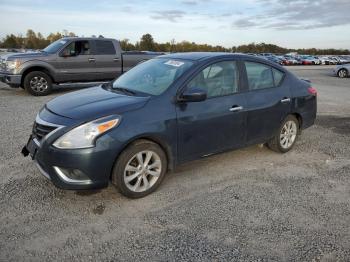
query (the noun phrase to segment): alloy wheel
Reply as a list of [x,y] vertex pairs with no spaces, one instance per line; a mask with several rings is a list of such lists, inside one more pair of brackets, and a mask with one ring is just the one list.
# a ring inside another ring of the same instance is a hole
[[291,147],[295,141],[297,134],[297,124],[293,121],[290,120],[285,123],[281,130],[280,137],[280,144],[282,148],[287,149]]
[[148,151],[143,151],[139,152],[132,157],[128,162],[125,167],[124,172],[124,182],[128,189],[134,192],[143,192],[151,188],[157,181],[162,171],[162,165],[161,160],[158,154],[153,151],[146,150]]
[[347,75],[347,71],[345,69],[341,69],[338,73],[338,76],[341,78],[345,78]]
[[48,84],[47,80],[43,77],[39,76],[34,76],[30,81],[30,88],[36,92],[43,92],[48,88]]

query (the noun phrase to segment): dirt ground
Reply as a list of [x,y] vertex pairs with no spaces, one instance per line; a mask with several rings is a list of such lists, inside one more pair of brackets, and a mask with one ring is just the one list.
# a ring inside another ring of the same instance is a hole
[[331,76],[331,66],[288,67],[299,76],[310,79],[318,92],[318,117],[315,125],[302,133],[294,149],[286,154],[278,154],[264,147],[255,146],[214,156],[184,165],[166,177],[162,185],[155,193],[142,199],[131,200],[121,196],[111,184],[106,190],[79,192],[59,190],[41,175],[31,160],[21,156],[20,151],[29,136],[35,115],[45,102],[74,88],[61,89],[48,97],[33,97],[19,89],[12,89],[0,84],[0,261],[85,261],[89,260],[114,261],[171,261],[188,260],[195,261],[218,260],[261,261],[350,261],[350,79],[341,79]]

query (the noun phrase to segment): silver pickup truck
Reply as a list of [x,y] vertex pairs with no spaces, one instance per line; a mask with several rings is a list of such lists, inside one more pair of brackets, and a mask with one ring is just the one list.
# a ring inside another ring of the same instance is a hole
[[0,80],[12,87],[22,87],[31,94],[37,96],[43,96],[51,93],[53,84],[57,84],[73,82],[83,82],[106,81],[114,79],[123,73],[139,63],[152,58],[162,53],[136,51],[134,52],[123,52],[118,41],[114,39],[102,38],[89,38],[67,37],[54,42],[41,51],[33,53],[23,53],[3,55],[0,59]]

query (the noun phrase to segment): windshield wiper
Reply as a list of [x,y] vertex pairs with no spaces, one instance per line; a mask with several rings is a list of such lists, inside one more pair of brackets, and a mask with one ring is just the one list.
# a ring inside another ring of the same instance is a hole
[[132,91],[129,89],[121,87],[113,87],[112,90],[115,90],[120,91],[125,94],[130,95],[134,95],[137,94],[133,91]]
[[110,90],[112,87],[112,82],[108,82],[104,83],[100,86],[102,86],[102,88]]
[[129,89],[122,87],[115,87],[114,88],[113,83],[111,80],[110,82],[104,83],[102,84],[102,88],[104,88],[105,89],[113,92],[114,91],[118,91],[128,95],[132,95],[132,96],[136,94],[137,93]]

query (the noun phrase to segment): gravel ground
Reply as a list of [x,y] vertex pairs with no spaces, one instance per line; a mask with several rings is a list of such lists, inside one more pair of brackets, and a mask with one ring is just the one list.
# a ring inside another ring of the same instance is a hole
[[101,191],[76,192],[59,190],[41,175],[29,158],[24,158],[18,153],[28,138],[35,115],[45,102],[74,88],[62,89],[47,97],[33,97],[18,89],[12,89],[0,84],[0,119],[1,123],[0,154],[0,261],[84,261],[91,260],[114,261],[123,260],[168,261],[189,260],[194,261],[217,260],[266,261],[350,261],[350,79],[339,79],[331,76],[331,67],[300,67],[288,68],[300,76],[312,80],[319,93],[319,114],[315,125],[303,132],[294,149],[286,154],[277,154],[264,147],[254,146],[244,149],[214,156],[184,165],[166,177],[158,191],[143,199],[131,200],[120,195],[112,185]]

